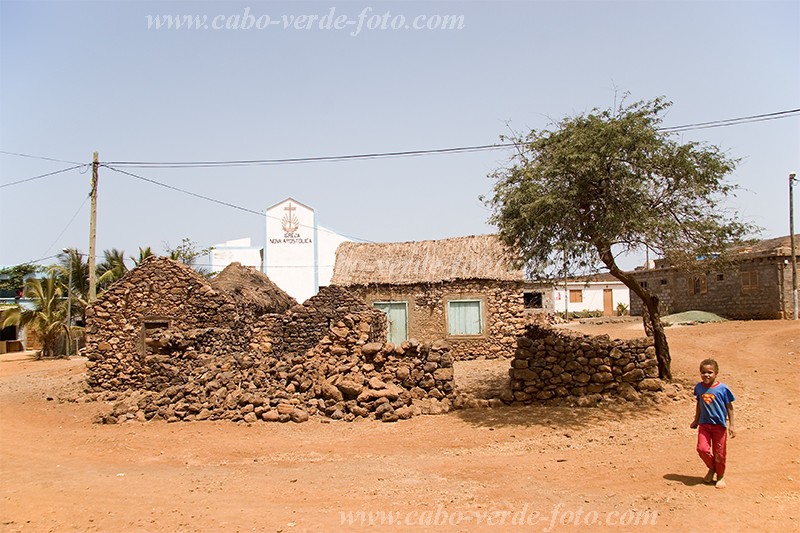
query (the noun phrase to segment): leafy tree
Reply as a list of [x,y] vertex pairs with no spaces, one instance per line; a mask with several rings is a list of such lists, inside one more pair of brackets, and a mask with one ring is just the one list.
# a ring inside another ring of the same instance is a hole
[[14,291],[23,287],[27,276],[34,275],[40,273],[44,270],[42,266],[26,263],[10,267],[0,268],[0,290],[5,290]]
[[195,242],[188,238],[183,238],[181,244],[172,249],[168,243],[165,243],[165,249],[170,259],[176,260],[194,268],[199,272],[207,276],[211,273],[206,269],[201,267],[197,268],[195,264],[198,257],[208,255],[212,249],[211,247],[198,250]]
[[59,340],[62,334],[68,334],[66,322],[67,308],[66,301],[63,297],[63,292],[55,271],[51,271],[46,279],[31,278],[25,281],[24,296],[33,300],[34,309],[29,310],[16,307],[7,310],[2,313],[2,327],[14,325],[20,328],[28,327],[36,331],[42,343],[41,357],[53,357],[58,355]]
[[674,140],[672,135],[659,129],[663,114],[671,104],[660,98],[608,110],[597,110],[563,119],[552,130],[532,131],[524,136],[514,135],[508,138],[517,148],[509,166],[497,170],[489,176],[495,180],[492,198],[487,201],[492,210],[490,221],[498,225],[503,242],[520,250],[522,260],[535,272],[597,270],[604,267],[642,300],[647,310],[645,319],[652,328],[660,378],[671,379],[669,347],[660,319],[658,298],[617,265],[615,253],[626,253],[649,248],[678,268],[698,268],[698,258],[706,258],[700,264],[710,269],[713,263],[723,261],[726,250],[754,228],[737,220],[723,209],[722,203],[736,188],[724,180],[738,162],[728,158],[716,147],[691,142],[682,144]]

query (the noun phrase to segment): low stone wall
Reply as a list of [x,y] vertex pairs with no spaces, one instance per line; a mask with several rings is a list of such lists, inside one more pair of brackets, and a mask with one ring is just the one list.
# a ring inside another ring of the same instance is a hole
[[263,351],[217,355],[202,351],[205,338],[218,338],[222,332],[211,329],[188,332],[160,331],[147,341],[156,353],[148,355],[149,389],[95,392],[96,398],[117,401],[111,411],[98,417],[99,422],[116,423],[131,420],[163,419],[168,421],[222,419],[252,423],[259,421],[303,421],[316,414],[336,419],[353,420],[358,417],[374,418],[389,422],[419,414],[436,414],[450,410],[454,398],[452,360],[448,345],[442,342],[423,344],[410,340],[397,347],[389,343],[371,342],[373,312],[362,314],[348,314],[329,326],[328,333],[314,348],[301,355],[272,354]]
[[535,325],[529,325],[524,336],[518,338],[515,358],[511,361],[510,382],[514,400],[522,403],[544,402],[561,399],[573,400],[580,406],[594,405],[606,396],[618,396],[631,401],[637,400],[641,393],[656,392],[663,390],[663,383],[658,377],[658,368],[652,338],[625,340],[611,339],[605,335],[596,337]]

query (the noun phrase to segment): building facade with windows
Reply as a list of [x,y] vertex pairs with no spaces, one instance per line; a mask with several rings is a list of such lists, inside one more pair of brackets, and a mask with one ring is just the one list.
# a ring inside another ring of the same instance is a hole
[[[771,319],[792,318],[793,311],[790,239],[789,235],[760,241],[753,245],[737,250],[729,267],[720,271],[703,269],[702,262],[698,262],[696,272],[680,271],[659,260],[655,261],[655,268],[638,270],[631,273],[635,279],[659,298],[659,304],[662,314],[670,314],[693,310],[708,311],[730,319]],[[642,300],[634,295],[631,299],[631,314],[641,315],[642,311]],[[795,242],[800,244],[800,236],[795,235]]]
[[394,243],[365,243],[345,242],[338,247],[331,284],[346,288],[386,314],[388,321],[387,341],[398,344],[413,338],[423,342],[445,340],[451,347],[451,353],[458,359],[512,357],[516,344],[516,337],[522,333],[525,320],[523,271],[511,267],[511,256],[493,234],[429,241]]

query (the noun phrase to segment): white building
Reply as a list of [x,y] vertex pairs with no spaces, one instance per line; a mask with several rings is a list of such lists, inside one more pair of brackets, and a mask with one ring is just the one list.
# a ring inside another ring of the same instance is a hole
[[342,242],[352,240],[318,224],[315,210],[291,198],[267,208],[266,217],[264,247],[253,247],[249,238],[233,240],[214,246],[211,254],[211,271],[218,272],[234,261],[258,268],[283,290],[301,303],[318,292],[319,288],[328,284],[332,276],[336,249]]
[[553,291],[553,304],[555,312],[569,312],[596,311],[601,312],[605,316],[611,316],[616,314],[619,304],[623,304],[628,311],[630,307],[630,291],[621,281],[609,274],[598,274],[583,278],[567,280],[566,284],[562,282],[556,282]]

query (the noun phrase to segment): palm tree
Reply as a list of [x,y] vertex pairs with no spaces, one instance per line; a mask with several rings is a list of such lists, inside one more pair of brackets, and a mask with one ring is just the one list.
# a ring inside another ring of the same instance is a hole
[[128,269],[125,263],[124,251],[113,249],[104,251],[104,260],[98,265],[97,270],[99,275],[98,282],[99,287],[105,289],[124,276]]
[[139,247],[139,254],[138,258],[131,256],[130,258],[134,263],[138,267],[143,260],[149,257],[154,255],[150,247],[149,246],[145,248]]
[[33,300],[34,309],[24,309],[17,307],[2,312],[2,326],[7,327],[14,324],[19,328],[29,327],[37,333],[42,343],[41,357],[54,357],[58,355],[58,346],[61,335],[69,333],[66,323],[67,309],[66,301],[63,297],[62,285],[58,281],[56,271],[51,271],[48,278],[41,280],[37,278],[30,278],[25,283],[23,295]]
[[76,248],[68,248],[58,255],[59,264],[53,267],[58,276],[59,282],[68,289],[68,296],[72,302],[72,313],[82,324],[85,320],[85,310],[88,304],[89,280],[88,263],[85,261],[86,255],[82,253]]

